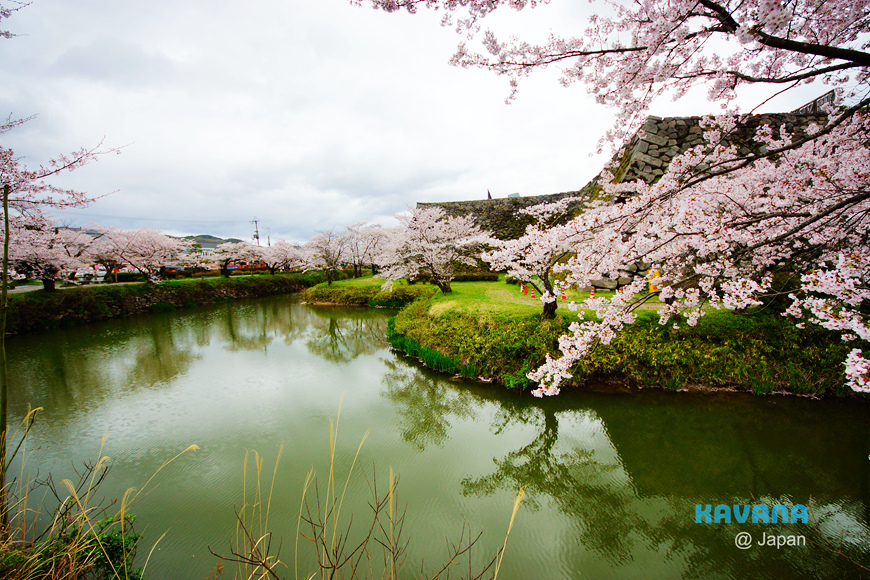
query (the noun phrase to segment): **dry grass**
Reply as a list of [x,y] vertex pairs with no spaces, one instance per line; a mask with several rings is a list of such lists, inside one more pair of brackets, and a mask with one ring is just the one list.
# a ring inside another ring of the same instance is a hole
[[123,497],[108,504],[97,500],[99,488],[109,474],[110,460],[103,452],[106,438],[102,441],[96,460],[77,472],[74,478],[65,478],[56,483],[51,476],[44,480],[32,480],[26,474],[27,457],[26,436],[39,409],[35,409],[25,416],[16,453],[22,453],[22,468],[10,494],[10,528],[0,546],[0,577],[10,580],[69,580],[85,578],[92,579],[133,580],[142,578],[147,564],[140,571],[132,565],[140,537],[132,529],[133,517],[129,512],[147,493],[149,485],[161,470],[187,452],[198,448],[192,445],[162,465],[142,487],[128,489]]
[[[368,433],[363,436],[345,474],[341,477],[337,451],[338,429],[341,410],[329,426],[329,470],[325,482],[320,482],[313,469],[307,474],[300,503],[294,552],[294,579],[373,578],[395,580],[401,576],[406,562],[408,542],[403,536],[406,508],[400,507],[398,493],[399,478],[390,467],[386,490],[379,489],[377,477],[373,470],[370,477],[366,477],[371,493],[369,518],[342,513],[349,486],[357,469],[359,455]],[[256,452],[250,452],[245,459],[242,509],[237,510],[237,534],[229,555],[221,556],[212,577],[216,578],[223,569],[223,561],[237,563],[235,578],[247,580],[276,579],[287,566],[281,559],[268,525],[271,497],[280,456],[276,461],[268,491],[263,490],[262,459]],[[431,572],[415,571],[414,578],[447,580],[461,560],[469,560],[462,573],[468,580],[480,579],[490,572],[496,578],[523,494],[522,489],[515,500],[504,544],[488,562],[473,571],[471,554],[481,535],[474,536],[463,526],[459,541],[450,543],[450,555],[442,565]],[[316,569],[300,572],[300,541],[313,551],[317,562]],[[255,466],[253,470],[247,469],[250,462]]]

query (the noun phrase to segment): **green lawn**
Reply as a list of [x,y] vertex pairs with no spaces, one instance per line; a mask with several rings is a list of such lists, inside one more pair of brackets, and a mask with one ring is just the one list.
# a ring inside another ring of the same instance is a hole
[[[505,283],[505,276],[501,274],[498,282],[451,282],[452,293],[444,294],[439,291],[433,299],[429,314],[436,315],[452,310],[464,312],[482,312],[496,314],[524,316],[539,314],[543,310],[539,295],[532,299],[532,290],[530,286],[527,294],[523,294],[519,285]],[[384,282],[381,278],[369,276],[333,282],[334,287],[373,288],[380,289]],[[591,293],[568,289],[564,300],[558,295],[559,311],[567,312],[567,306],[572,300],[581,303],[587,299]],[[661,307],[659,299],[655,297],[642,307],[655,310]],[[612,297],[615,292],[596,290],[596,297]],[[407,285],[406,280],[399,280],[395,285]],[[434,286],[426,283],[419,286]]]

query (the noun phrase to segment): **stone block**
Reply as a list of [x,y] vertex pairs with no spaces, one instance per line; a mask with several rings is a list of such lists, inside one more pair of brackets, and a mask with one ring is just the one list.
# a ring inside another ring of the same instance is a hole
[[646,141],[658,145],[664,145],[668,140],[667,138],[648,132],[642,137],[641,136],[642,141]]
[[592,280],[591,285],[596,288],[610,290],[616,290],[619,285],[617,281],[609,278],[602,278],[600,279]]
[[663,162],[656,158],[646,154],[642,153],[636,153],[634,157],[638,160],[643,162],[654,167],[663,167]]

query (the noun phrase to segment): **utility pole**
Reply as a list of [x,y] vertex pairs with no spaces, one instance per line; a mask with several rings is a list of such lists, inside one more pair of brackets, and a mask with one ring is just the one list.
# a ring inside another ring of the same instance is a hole
[[253,223],[255,227],[255,232],[253,237],[259,247],[260,244],[260,240],[258,228],[258,221],[256,217],[250,222]]
[[267,246],[269,247],[271,246],[270,239],[270,228],[267,227]]

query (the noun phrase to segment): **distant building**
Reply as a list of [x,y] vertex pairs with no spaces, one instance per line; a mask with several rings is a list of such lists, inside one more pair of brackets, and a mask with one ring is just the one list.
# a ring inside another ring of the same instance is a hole
[[194,243],[199,246],[198,254],[203,258],[208,258],[212,256],[214,252],[216,247],[223,242],[212,240],[194,240]]

